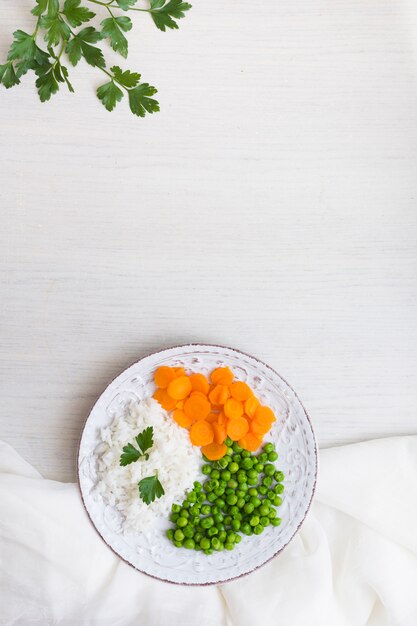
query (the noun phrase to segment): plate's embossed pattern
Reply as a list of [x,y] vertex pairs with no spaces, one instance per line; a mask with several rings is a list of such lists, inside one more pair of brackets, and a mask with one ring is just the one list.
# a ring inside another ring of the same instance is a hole
[[[310,505],[315,486],[317,471],[317,450],[311,425],[304,409],[291,387],[271,368],[252,357],[229,348],[194,344],[168,349],[151,355],[139,361],[126,370],[111,383],[96,402],[86,422],[80,444],[78,462],[79,482],[84,503],[91,520],[106,543],[121,557],[140,571],[166,581],[185,584],[206,584],[223,582],[250,572],[268,561],[286,546],[300,526]],[[207,374],[217,366],[230,366],[238,379],[248,382],[263,403],[270,405],[278,417],[268,437],[276,444],[279,458],[275,465],[285,473],[285,491],[279,512],[282,522],[281,527],[269,527],[259,536],[243,537],[241,543],[231,552],[226,551],[208,556],[203,553],[174,548],[164,534],[170,523],[162,521],[159,526],[145,535],[123,534],[121,514],[104,502],[94,489],[96,481],[96,455],[100,445],[99,431],[116,416],[121,416],[131,402],[136,402],[151,395],[154,389],[153,374],[156,367],[164,364],[184,367],[190,371],[200,371]]]

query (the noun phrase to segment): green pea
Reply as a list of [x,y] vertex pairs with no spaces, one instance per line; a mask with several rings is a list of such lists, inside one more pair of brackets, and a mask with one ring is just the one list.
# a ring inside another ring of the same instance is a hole
[[259,524],[259,517],[255,515],[251,517],[249,521],[250,525],[254,527],[255,526]]
[[267,453],[263,452],[258,457],[258,461],[261,463],[266,463],[268,461],[268,457]]
[[233,460],[237,463],[239,464],[241,460],[241,455],[239,454],[234,454],[233,456]]
[[247,483],[250,485],[257,485],[258,481],[258,474],[256,478],[252,478],[248,477],[247,479]]
[[237,534],[235,540],[235,544],[241,543],[240,542],[242,538],[241,536]]
[[283,472],[281,471],[277,471],[274,473],[274,477],[277,482],[281,482],[283,481],[285,477]]
[[235,542],[235,538],[236,536],[234,532],[229,532],[228,534],[227,532],[227,537],[226,541],[229,543],[233,543]]
[[227,467],[228,461],[227,461],[225,456],[217,461],[218,466],[222,469],[225,469],[223,468]]
[[211,511],[211,507],[208,505],[203,505],[201,508],[201,514],[205,516],[205,515],[209,515]]
[[234,443],[232,439],[229,438],[231,437],[226,437],[225,441],[224,442],[226,446],[231,447],[233,444]]
[[217,528],[213,526],[207,530],[207,534],[209,537],[213,536],[218,535],[219,531],[218,528]]
[[215,523],[218,524],[222,523],[224,520],[224,516],[221,514],[214,514],[213,518]]
[[235,520],[240,520],[238,521],[242,520],[243,516],[241,512],[239,512],[235,514],[234,517]]
[[225,492],[225,488],[220,486],[215,489],[214,490],[214,494],[218,497],[222,496]]
[[231,551],[233,550],[235,546],[233,545],[235,544],[229,543],[226,542],[225,545],[225,549]]
[[198,503],[202,503],[204,502],[206,498],[205,494],[201,493],[199,494],[197,499]]
[[227,534],[225,530],[221,530],[218,535],[219,540],[220,542],[224,542],[226,540]]
[[229,471],[233,474],[234,473],[235,473],[239,470],[239,466],[236,462],[232,461],[228,466]]
[[239,454],[243,451],[242,447],[237,443],[239,442],[233,442],[232,447],[234,452]]
[[210,549],[205,549],[204,552],[205,554],[209,555],[213,554],[213,549],[209,548]]
[[238,482],[236,480],[232,479],[230,479],[227,483],[229,489],[235,490],[238,486]]
[[274,506],[280,506],[282,503],[282,498],[280,496],[276,495],[273,501]]
[[226,525],[230,525],[232,522],[232,517],[229,515],[227,515],[224,520],[224,522]]
[[169,518],[171,522],[172,520],[173,524],[174,522],[175,524],[179,517],[179,514],[177,513],[172,513]]
[[236,495],[235,494],[231,494],[227,496],[226,500],[229,505],[234,505],[236,504],[238,499]]
[[247,471],[247,476],[249,479],[256,478],[257,480],[258,476],[258,472],[255,469],[251,469]]
[[230,507],[229,511],[232,516],[235,516],[239,511],[238,507],[234,505]]
[[251,530],[251,527],[249,523],[244,523],[241,527],[241,531],[245,534],[249,534]]
[[[180,512],[180,516],[188,518],[189,516],[190,518],[190,514],[189,512],[186,508],[182,508]],[[184,506],[184,503],[183,504]]]
[[181,511],[181,506],[177,504],[172,504],[172,505],[171,509],[172,513],[179,513],[180,509]]
[[174,534],[174,539],[177,541],[183,541],[185,536],[184,535],[184,534],[181,529],[177,529]]
[[239,498],[236,503],[236,506],[240,509],[244,507],[245,503],[245,499],[243,498]]
[[255,496],[252,496],[250,500],[250,501],[253,505],[255,509],[256,508],[260,506],[261,502],[259,498]]
[[199,551],[201,551],[201,549],[199,545],[197,544],[196,543],[194,550]]
[[199,532],[198,532],[194,534],[194,539],[196,543],[200,544],[201,539],[203,538],[203,534]]
[[262,495],[266,495],[267,493],[267,487],[263,486],[265,485],[260,485],[258,489],[259,493]]
[[239,486],[241,491],[246,491],[250,488],[249,487],[247,483],[246,481],[245,483],[241,483]]
[[210,489],[212,492],[215,489],[219,488],[219,481],[217,479],[213,479],[209,481]]
[[174,529],[171,528],[167,530],[166,533],[167,538],[172,541],[174,538]]
[[271,523],[269,518],[265,516],[261,516],[263,517],[260,517],[260,524],[264,527],[268,526]]
[[238,483],[242,483],[246,482],[246,476],[244,473],[243,475],[241,474],[239,475],[238,473],[237,478]]
[[221,473],[221,479],[227,483],[228,479],[229,481],[231,477],[231,474],[229,470],[223,470]]
[[237,531],[239,530],[241,526],[241,522],[239,520],[235,519],[233,519],[231,523],[233,530]]
[[253,532],[255,533],[253,534],[259,535],[263,532],[264,528],[261,524],[259,524],[255,526]]
[[267,494],[267,498],[271,501],[273,501],[275,497],[276,494],[275,494],[274,490],[268,490]]
[[191,538],[187,538],[184,542],[183,544],[184,548],[189,549],[194,549],[195,547],[195,543],[193,539]]
[[182,541],[178,541],[174,540],[173,544],[176,545],[174,546],[179,548],[183,546],[183,545]]
[[220,478],[220,474],[219,470],[215,469],[211,471],[211,478],[214,479],[218,480]]
[[248,470],[252,468],[253,464],[252,459],[248,458],[249,457],[244,457],[241,463],[241,466],[243,470]]
[[275,472],[275,468],[274,465],[270,464],[266,464],[264,467],[264,474],[267,476],[273,476]]
[[249,502],[244,505],[244,509],[245,513],[250,514],[253,512],[254,508],[253,504],[250,502]]
[[254,468],[253,468],[256,472],[261,473],[263,471],[264,467],[265,466],[261,463],[257,462],[254,466]]
[[207,517],[202,520],[201,521],[201,526],[206,529],[207,529],[213,526],[214,522],[213,518],[211,517]]
[[236,491],[236,494],[238,498],[242,498],[246,495],[245,492],[245,491],[239,489],[239,490]]
[[232,457],[233,455],[233,449],[232,447],[228,447],[227,450],[227,455]]
[[187,496],[187,500],[192,503],[195,503],[197,500],[197,494],[193,491],[191,491]]
[[254,497],[256,497],[258,495],[258,491],[257,488],[251,487],[248,491],[249,496]]
[[217,498],[215,501],[215,503],[219,509],[219,510],[223,510],[226,506],[226,504],[225,500],[221,498]]
[[268,517],[271,519],[273,519],[277,516],[277,512],[276,509],[272,508],[273,509],[270,509],[268,513]]
[[226,454],[223,458],[226,462],[225,468],[226,467],[230,464],[231,460],[231,456],[227,455]]
[[269,508],[266,504],[262,504],[259,508],[259,513],[261,516],[265,516],[268,515],[270,509]]
[[211,474],[212,470],[212,469],[211,465],[207,464],[206,464],[202,466],[202,470],[201,470],[204,475],[208,475]]
[[282,483],[278,483],[274,488],[274,492],[277,494],[282,494],[284,490],[284,485]]
[[251,457],[251,453],[250,452],[246,450],[242,450],[241,455],[243,459],[246,458],[247,458]]
[[197,526],[199,523],[200,517],[198,516],[192,516],[190,519],[190,524],[194,526]]
[[211,544],[214,549],[217,550],[219,549],[221,543],[217,537],[213,537],[211,540]]
[[275,451],[275,447],[273,443],[270,442],[264,445],[263,451],[266,453],[270,453]]
[[210,492],[207,496],[207,500],[212,503],[213,502],[215,501],[217,497],[215,493],[214,492]]
[[200,492],[202,489],[202,484],[198,481],[194,481],[193,485],[196,492]]
[[271,462],[275,462],[278,458],[278,454],[274,451],[268,454],[268,460]]
[[198,516],[200,513],[200,507],[195,505],[196,506],[191,507],[190,511],[190,515],[193,516]]
[[279,526],[281,524],[282,520],[281,518],[276,518],[271,520],[271,524],[274,526]]
[[209,539],[205,537],[203,537],[200,541],[200,547],[204,550],[205,550],[209,549],[211,544]]
[[194,529],[189,523],[183,530],[184,537],[192,537],[194,534]]
[[262,481],[262,485],[266,486],[264,487],[270,487],[272,484],[272,480],[273,482],[272,476],[268,475],[270,476],[266,475]]

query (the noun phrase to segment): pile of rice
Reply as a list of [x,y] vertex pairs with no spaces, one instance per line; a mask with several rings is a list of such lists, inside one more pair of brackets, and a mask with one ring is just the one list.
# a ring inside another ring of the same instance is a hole
[[[167,412],[153,398],[129,405],[124,416],[116,416],[109,426],[101,430],[102,443],[98,450],[98,465],[96,490],[106,502],[121,513],[123,520],[122,524],[124,532],[132,531],[141,532],[150,528],[161,517],[168,518],[173,502],[182,502],[186,491],[193,487],[193,482],[198,479],[201,456],[200,450],[191,444],[188,431],[178,426]],[[142,458],[124,467],[119,465],[123,447],[131,442],[136,446],[135,437],[147,426],[153,426],[154,431],[153,436],[154,444],[149,451],[149,457],[147,461]],[[138,482],[143,478],[154,475],[156,471],[166,494],[148,505],[139,498]]]

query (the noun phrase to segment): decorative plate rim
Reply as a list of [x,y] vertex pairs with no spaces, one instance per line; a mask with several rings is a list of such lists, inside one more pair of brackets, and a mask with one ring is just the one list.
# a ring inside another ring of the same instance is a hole
[[[220,344],[216,344],[196,342],[184,343],[186,344],[173,345],[157,350],[152,351],[135,360],[116,374],[96,397],[83,423],[79,439],[76,456],[77,485],[83,507],[93,528],[106,545],[116,556],[138,572],[156,580],[171,584],[189,587],[200,587],[225,584],[237,580],[254,572],[273,560],[290,544],[299,531],[309,513],[316,490],[318,475],[318,451],[316,438],[310,417],[297,393],[284,377],[268,364],[256,357],[242,350]],[[85,428],[97,402],[109,386],[125,371],[147,358],[172,350],[185,349],[191,347],[202,347],[229,350],[250,358],[265,367],[284,382],[292,392],[301,406],[308,423],[314,445],[314,480],[312,486],[311,495],[303,517],[291,536],[283,546],[262,563],[242,573],[220,581],[198,582],[184,582],[169,580],[142,570],[118,553],[103,536],[94,523],[86,504],[81,486],[80,475],[80,450]]]

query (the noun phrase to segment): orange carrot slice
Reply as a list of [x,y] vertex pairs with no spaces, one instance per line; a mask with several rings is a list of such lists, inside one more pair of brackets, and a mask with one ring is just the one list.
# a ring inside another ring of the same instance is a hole
[[183,400],[176,402],[176,408],[182,410],[183,410],[184,402]]
[[204,375],[200,373],[196,373],[189,376],[193,391],[197,391],[201,392],[206,395],[208,394],[209,390],[209,383],[207,379]]
[[227,435],[225,426],[215,422],[212,425],[214,433],[214,441],[218,444],[222,444],[226,438]]
[[158,401],[161,406],[166,410],[169,411],[173,410],[176,406],[176,400],[170,397],[165,389],[158,389],[153,393],[153,398]]
[[231,396],[238,401],[243,402],[253,395],[251,390],[249,386],[245,383],[240,381],[238,381],[231,384],[229,388]]
[[217,420],[218,424],[225,426],[226,426],[228,420],[227,419],[223,412],[220,412],[218,415]]
[[251,421],[250,427],[250,431],[257,436],[261,438],[270,430],[271,425],[267,425],[259,423],[256,419],[255,419]]
[[184,368],[182,367],[177,367],[179,368],[174,368],[175,374],[176,377],[185,376],[186,376],[186,372]]
[[265,425],[269,424],[269,427],[276,420],[275,416],[273,412],[269,407],[265,406],[259,406],[255,412],[254,419],[256,419],[259,424],[263,424]]
[[206,457],[208,459],[213,461],[221,458],[225,455],[227,451],[227,446],[224,444],[213,443],[206,445],[201,448],[202,452]]
[[207,398],[206,394],[205,394],[200,391],[191,391],[190,396],[199,396],[207,400]]
[[192,395],[184,401],[184,411],[186,415],[190,417],[192,421],[206,418],[210,412],[211,406],[207,399],[204,395],[197,391],[198,395]]
[[248,422],[245,418],[241,417],[237,417],[228,421],[227,426],[227,434],[233,441],[237,441],[243,438],[247,434],[249,430],[249,426]]
[[252,396],[247,399],[245,403],[245,413],[251,418],[253,418],[255,414],[256,410],[260,404],[258,400],[255,396],[252,395]]
[[246,450],[253,452],[257,450],[261,444],[262,440],[252,433],[248,432],[243,438],[238,441],[239,445]]
[[191,426],[190,431],[190,438],[193,445],[200,446],[204,446],[209,444],[213,442],[214,438],[214,434],[213,430],[212,425],[205,420],[198,420]]
[[229,391],[227,386],[219,384],[215,386],[213,390],[209,394],[209,398],[210,402],[214,405],[223,405],[229,397]]
[[207,422],[212,423],[213,423],[218,421],[218,414],[212,412],[208,414],[206,418],[205,418]]
[[210,376],[212,382],[216,385],[230,385],[234,378],[233,372],[227,367],[221,367],[213,370]]
[[175,372],[173,368],[166,366],[160,366],[155,372],[154,377],[155,383],[158,387],[163,389],[167,388],[169,384],[175,377]]
[[190,381],[187,376],[181,376],[171,381],[168,386],[167,391],[170,396],[176,400],[183,400],[188,396],[192,389]]
[[225,402],[224,407],[224,413],[227,418],[232,419],[241,417],[243,414],[243,407],[242,403],[238,401],[233,398],[230,398]]
[[191,418],[183,411],[178,409],[176,409],[173,414],[173,418],[177,424],[184,428],[188,428],[191,426],[192,422]]

